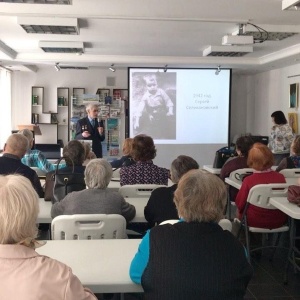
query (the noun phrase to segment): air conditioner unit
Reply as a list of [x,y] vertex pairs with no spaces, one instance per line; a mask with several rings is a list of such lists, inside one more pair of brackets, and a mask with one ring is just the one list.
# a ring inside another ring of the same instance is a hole
[[75,35],[79,35],[79,29],[78,22],[77,18],[68,18],[52,17],[54,18],[46,17],[18,17],[17,21],[20,26],[28,33],[47,34],[60,34]]
[[84,53],[84,46],[83,42],[77,42],[57,41],[41,41],[39,42],[39,46],[44,52],[53,53],[75,53],[80,54]]
[[253,47],[251,46],[210,46],[203,51],[203,56],[215,56],[236,57],[240,57],[252,52],[253,52]]

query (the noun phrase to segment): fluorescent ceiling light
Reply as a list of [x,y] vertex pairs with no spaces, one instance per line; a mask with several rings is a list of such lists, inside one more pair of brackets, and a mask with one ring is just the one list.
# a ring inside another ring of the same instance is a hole
[[249,36],[231,35],[227,35],[222,38],[222,45],[248,45],[253,44],[253,36]]
[[300,10],[300,0],[283,0],[282,3],[282,10]]
[[253,47],[251,46],[210,46],[203,51],[203,56],[217,56],[234,57],[238,57],[246,55],[248,53],[254,52],[253,51]]
[[60,34],[75,35],[79,35],[79,27],[77,18],[63,18],[55,17],[51,18],[47,17],[18,17],[18,23],[27,33],[50,34]]
[[11,3],[16,3],[33,4],[58,4],[69,5],[71,4],[71,0],[0,0],[0,2]]
[[83,53],[84,51],[84,44],[81,42],[74,42],[58,41],[60,42],[54,41],[41,41],[39,42],[39,46],[44,52],[53,53]]
[[3,42],[0,39],[0,52],[4,53],[7,56],[12,59],[15,59],[17,55],[17,52],[8,46]]

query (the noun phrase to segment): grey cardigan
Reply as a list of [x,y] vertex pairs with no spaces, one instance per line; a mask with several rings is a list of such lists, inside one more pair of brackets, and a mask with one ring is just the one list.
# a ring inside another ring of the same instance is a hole
[[59,215],[86,214],[118,214],[123,215],[127,222],[128,222],[134,218],[136,212],[134,206],[126,202],[122,196],[117,192],[110,191],[109,189],[84,189],[86,190],[78,191],[67,194],[65,198],[59,202],[53,204],[51,211],[51,217],[53,218]]

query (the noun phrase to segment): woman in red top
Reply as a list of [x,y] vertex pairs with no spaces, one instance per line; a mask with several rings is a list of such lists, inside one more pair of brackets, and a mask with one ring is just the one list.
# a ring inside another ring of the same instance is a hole
[[[252,187],[259,184],[280,183],[286,183],[285,177],[281,174],[270,169],[274,162],[274,158],[270,149],[266,146],[260,143],[255,143],[249,152],[247,162],[249,167],[254,169],[254,173],[251,175],[245,178],[235,200],[239,212],[238,218],[241,219],[243,212],[245,208],[249,192]],[[254,206],[250,204],[247,211],[247,217],[248,225],[250,226],[270,229],[279,227],[283,225],[287,222],[287,216],[279,210],[271,210]]]

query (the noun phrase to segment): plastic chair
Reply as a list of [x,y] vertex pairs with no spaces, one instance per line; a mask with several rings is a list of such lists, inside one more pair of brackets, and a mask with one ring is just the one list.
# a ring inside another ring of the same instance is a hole
[[149,198],[153,190],[159,187],[165,187],[164,185],[148,184],[136,184],[134,185],[125,185],[120,187],[119,192],[124,198]]
[[[232,224],[230,220],[226,219],[221,219],[218,224],[220,225],[218,226],[221,226],[223,230],[227,230],[231,232],[232,228]],[[169,219],[171,220],[166,220],[160,223],[159,225],[169,224],[173,224],[178,223],[179,220],[177,219]]]
[[[271,229],[248,226],[247,219],[247,210],[250,204],[261,208],[273,210],[276,208],[270,204],[269,199],[272,197],[287,197],[288,188],[289,184],[283,183],[285,184],[260,184],[255,186],[250,189],[248,196],[246,205],[243,213],[242,220],[235,219],[235,222],[239,222],[241,226],[238,234],[238,238],[243,228],[245,232],[246,243],[246,247],[248,254],[248,260],[251,264],[250,251],[250,243],[249,232],[255,233],[270,234],[278,234],[274,246],[269,246],[274,248],[272,258],[274,254],[279,241],[280,235],[283,232],[289,231],[289,227],[285,225],[280,227]],[[263,246],[251,250],[254,251],[267,247]]]
[[85,240],[96,239],[122,239],[127,238],[126,231],[126,221],[124,217],[120,215],[116,214],[77,214],[73,215],[63,215],[55,217],[52,221],[51,226],[51,236],[53,240],[80,240],[87,239]]
[[120,179],[120,168],[116,168],[118,169],[114,169],[113,172],[112,178],[116,179]]
[[292,184],[298,184],[298,181],[300,177],[300,169],[294,168],[296,169],[284,169],[279,172],[284,175],[285,178],[287,183]]
[[[244,168],[242,169],[237,169],[230,173],[229,178],[234,181],[242,182],[241,177],[241,175],[246,174],[251,174],[253,173],[253,169],[251,168]],[[231,201],[230,196],[230,189],[234,188],[230,186],[229,186],[228,190],[227,205],[227,212],[229,220],[231,220],[232,219],[231,214],[232,207],[236,208],[236,207],[235,203]]]

